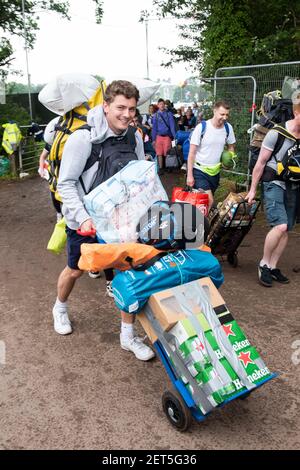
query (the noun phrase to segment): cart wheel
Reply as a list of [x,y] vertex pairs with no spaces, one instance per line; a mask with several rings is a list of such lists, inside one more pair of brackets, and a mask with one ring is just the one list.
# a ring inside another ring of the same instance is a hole
[[227,260],[232,267],[236,268],[238,265],[238,258],[236,253],[229,253],[227,256]]
[[162,396],[162,401],[163,409],[170,423],[180,431],[183,432],[187,430],[190,427],[192,419],[191,413],[189,409],[182,398],[177,392],[165,391]]

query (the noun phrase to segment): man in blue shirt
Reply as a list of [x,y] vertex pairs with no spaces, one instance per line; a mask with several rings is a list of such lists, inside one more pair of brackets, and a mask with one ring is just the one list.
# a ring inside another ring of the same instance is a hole
[[158,157],[159,169],[160,167],[159,174],[162,175],[163,173],[164,159],[166,156],[172,145],[172,140],[174,140],[176,132],[175,127],[175,121],[174,117],[172,113],[166,109],[164,100],[161,97],[158,101],[158,111],[153,115],[152,124],[152,142],[154,146],[156,153]]

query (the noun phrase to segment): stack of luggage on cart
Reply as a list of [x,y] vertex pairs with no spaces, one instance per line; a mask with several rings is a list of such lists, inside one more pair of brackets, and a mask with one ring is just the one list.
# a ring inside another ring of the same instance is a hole
[[[85,196],[85,205],[96,226],[99,244],[83,244],[79,268],[90,272],[113,267],[117,271],[113,281],[114,302],[118,308],[137,317],[155,348],[175,388],[176,392],[166,391],[163,396],[163,409],[171,424],[183,432],[189,427],[192,416],[200,422],[213,410],[239,397],[244,397],[269,380],[274,377],[253,345],[239,326],[218,290],[224,280],[220,263],[212,253],[213,249],[204,243],[207,233],[206,218],[195,206],[180,202],[169,203],[165,192],[156,173],[155,162],[131,162],[118,173]],[[254,216],[247,206],[242,195],[229,196],[220,208],[209,235],[208,244],[213,246],[213,233],[222,238],[221,229],[249,228]],[[184,214],[193,206],[191,219],[185,219]],[[184,231],[185,225],[184,220],[188,220],[188,234]],[[158,230],[153,237],[154,229]]]
[[256,201],[253,205],[249,205],[245,198],[247,193],[236,193],[230,192],[224,201],[219,203],[217,207],[211,210],[210,217],[210,232],[207,240],[207,244],[211,249],[213,254],[220,255],[227,255],[227,259],[230,264],[236,267],[238,263],[237,254],[237,250],[243,240],[251,228],[256,216],[258,209],[260,205],[260,201]]

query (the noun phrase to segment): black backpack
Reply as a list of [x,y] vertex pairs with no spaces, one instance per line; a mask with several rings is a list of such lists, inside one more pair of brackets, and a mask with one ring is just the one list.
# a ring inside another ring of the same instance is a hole
[[257,112],[258,123],[265,128],[270,129],[276,124],[281,124],[279,123],[285,122],[293,118],[293,112],[292,108],[293,104],[291,99],[283,99],[280,91],[276,90],[268,93],[264,95],[262,101],[260,109]]
[[276,161],[277,165],[277,175],[276,179],[279,179],[287,182],[291,182],[300,184],[300,139],[296,138],[292,135],[283,127],[279,126],[275,126],[273,129],[277,131],[279,136],[281,135],[284,137],[285,136],[294,141],[294,144],[289,148],[287,150],[282,160],[278,161],[276,158],[276,154],[274,152],[274,157]]
[[[285,122],[293,118],[292,100],[282,98],[281,90],[275,90],[264,95],[262,101],[260,109],[257,112],[257,116],[258,122],[255,127],[252,140],[250,146],[250,151],[251,153],[249,163],[249,169],[251,175],[257,161],[261,146],[263,140],[268,131],[278,124],[283,127]],[[284,137],[279,133],[276,145],[272,155],[276,154],[280,149],[284,141]],[[270,181],[271,175],[263,175],[262,180]],[[265,172],[269,172],[267,168]]]
[[93,182],[88,192],[87,192],[83,183],[82,177],[78,178],[86,194],[91,191],[100,184],[114,175],[127,165],[130,161],[139,160],[135,152],[136,144],[135,134],[136,130],[133,126],[129,126],[126,134],[119,137],[110,137],[103,142],[102,143],[92,144],[92,150],[84,168],[83,172],[87,171],[90,168],[98,161],[98,168]]
[[[278,136],[274,149],[270,157],[269,161],[274,157],[277,164],[277,171],[271,168],[266,165],[260,181],[267,182],[275,180],[280,180],[300,183],[300,141],[288,132],[283,122],[282,124],[273,126],[273,130],[277,132]],[[296,142],[289,148],[281,161],[277,161],[276,155],[280,150],[286,138],[292,139]],[[249,166],[251,174],[258,159],[260,148],[254,147],[252,151]]]

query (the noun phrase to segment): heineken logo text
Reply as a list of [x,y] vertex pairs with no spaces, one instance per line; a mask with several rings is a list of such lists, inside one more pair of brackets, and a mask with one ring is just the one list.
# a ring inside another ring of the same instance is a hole
[[[248,380],[252,383],[257,381],[270,374],[270,372],[268,368],[267,367],[256,371],[250,375],[247,376]],[[233,383],[236,389],[236,390],[240,390],[244,387],[240,379],[235,379],[237,380],[233,380]]]
[[[234,351],[237,352],[245,348],[246,347],[250,346],[250,343],[248,339],[246,339],[242,341],[238,341],[234,343],[232,347],[233,347]],[[220,349],[219,349],[215,351],[216,355],[217,355],[218,359],[220,359],[224,358],[224,356]]]

